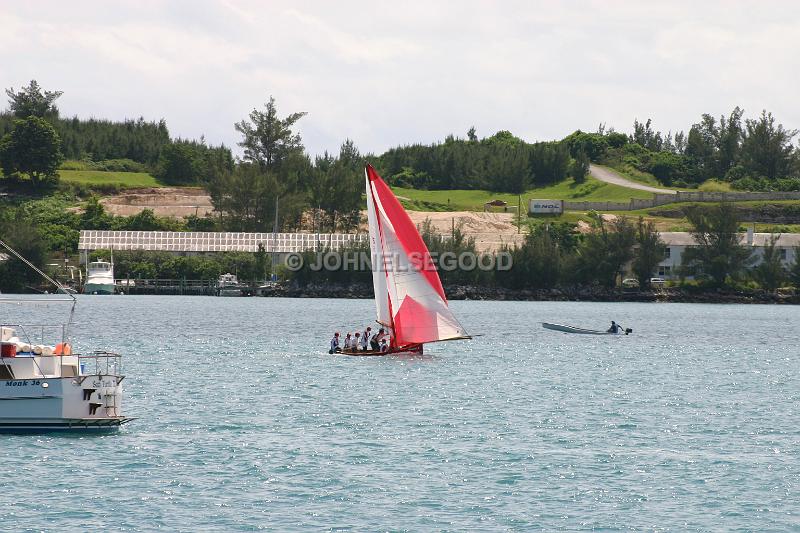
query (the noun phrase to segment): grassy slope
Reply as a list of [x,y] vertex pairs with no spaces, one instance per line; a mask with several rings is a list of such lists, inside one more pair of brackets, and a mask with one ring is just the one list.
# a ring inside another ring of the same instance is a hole
[[[660,182],[651,174],[639,171],[630,165],[621,164],[616,166],[596,165],[617,173],[630,180],[655,187],[676,189],[673,187],[668,187]],[[711,179],[700,184],[698,188],[677,188],[677,190],[686,191],[725,192],[733,192],[730,183]]]
[[132,188],[137,187],[161,187],[162,185],[156,181],[154,177],[148,173],[136,172],[111,172],[91,170],[58,170],[59,174],[62,181],[75,183],[92,186],[111,186],[128,187]]
[[[494,193],[483,190],[455,190],[429,191],[394,187],[393,190],[407,208],[412,209],[434,211],[482,211],[485,203],[495,199],[506,201],[510,205],[517,206],[518,194]],[[529,190],[522,194],[522,203],[526,204],[529,198],[544,199],[582,201],[627,201],[631,198],[652,198],[652,193],[604,183],[588,176],[586,183],[577,186],[571,179],[556,185]]]
[[[656,216],[652,214],[660,209],[674,209],[692,206],[707,206],[711,204],[692,202],[678,202],[652,208],[630,211],[611,211],[607,213],[626,217],[637,218],[641,216],[645,219],[654,221],[660,231],[691,231],[691,226],[686,217],[672,217]],[[800,224],[786,224],[762,222],[741,222],[740,227],[741,232],[755,223],[757,232],[800,233]],[[757,208],[763,205],[781,204],[786,205],[800,205],[800,201],[794,200],[781,200],[779,201],[746,201],[736,202],[736,206]]]

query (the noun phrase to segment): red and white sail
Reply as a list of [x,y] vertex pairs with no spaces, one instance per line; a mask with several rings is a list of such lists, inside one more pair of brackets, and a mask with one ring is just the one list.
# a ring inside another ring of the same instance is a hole
[[449,308],[441,282],[428,250],[415,226],[389,187],[375,171],[371,165],[366,165],[366,190],[374,288],[378,320],[382,324],[392,329],[392,347],[398,347],[467,337],[466,333]]

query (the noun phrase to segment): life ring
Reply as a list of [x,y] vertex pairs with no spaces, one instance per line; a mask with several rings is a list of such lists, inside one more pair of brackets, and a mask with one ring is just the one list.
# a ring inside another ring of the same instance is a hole
[[68,343],[58,343],[55,347],[53,351],[53,355],[67,356],[71,354],[71,345]]

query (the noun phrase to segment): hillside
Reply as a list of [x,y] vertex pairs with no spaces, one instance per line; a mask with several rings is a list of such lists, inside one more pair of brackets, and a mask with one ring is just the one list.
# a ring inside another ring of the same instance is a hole
[[61,180],[66,183],[73,183],[91,187],[104,188],[110,187],[125,188],[156,187],[163,187],[151,174],[143,172],[115,172],[91,170],[59,170],[58,173]]
[[520,200],[524,203],[531,198],[562,200],[611,201],[627,201],[631,198],[652,198],[652,193],[601,182],[589,176],[584,184],[577,185],[571,178],[553,186],[530,189],[521,195],[502,193],[495,193],[484,190],[437,190],[433,191],[412,189],[400,187],[392,188],[407,208],[424,211],[482,211],[484,204],[493,200],[502,200],[515,208]]

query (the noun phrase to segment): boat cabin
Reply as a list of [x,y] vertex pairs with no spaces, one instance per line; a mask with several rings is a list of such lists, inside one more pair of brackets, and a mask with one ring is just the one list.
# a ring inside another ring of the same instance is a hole
[[108,262],[104,261],[96,261],[89,264],[88,269],[90,272],[95,273],[110,272],[112,269],[112,264]]

